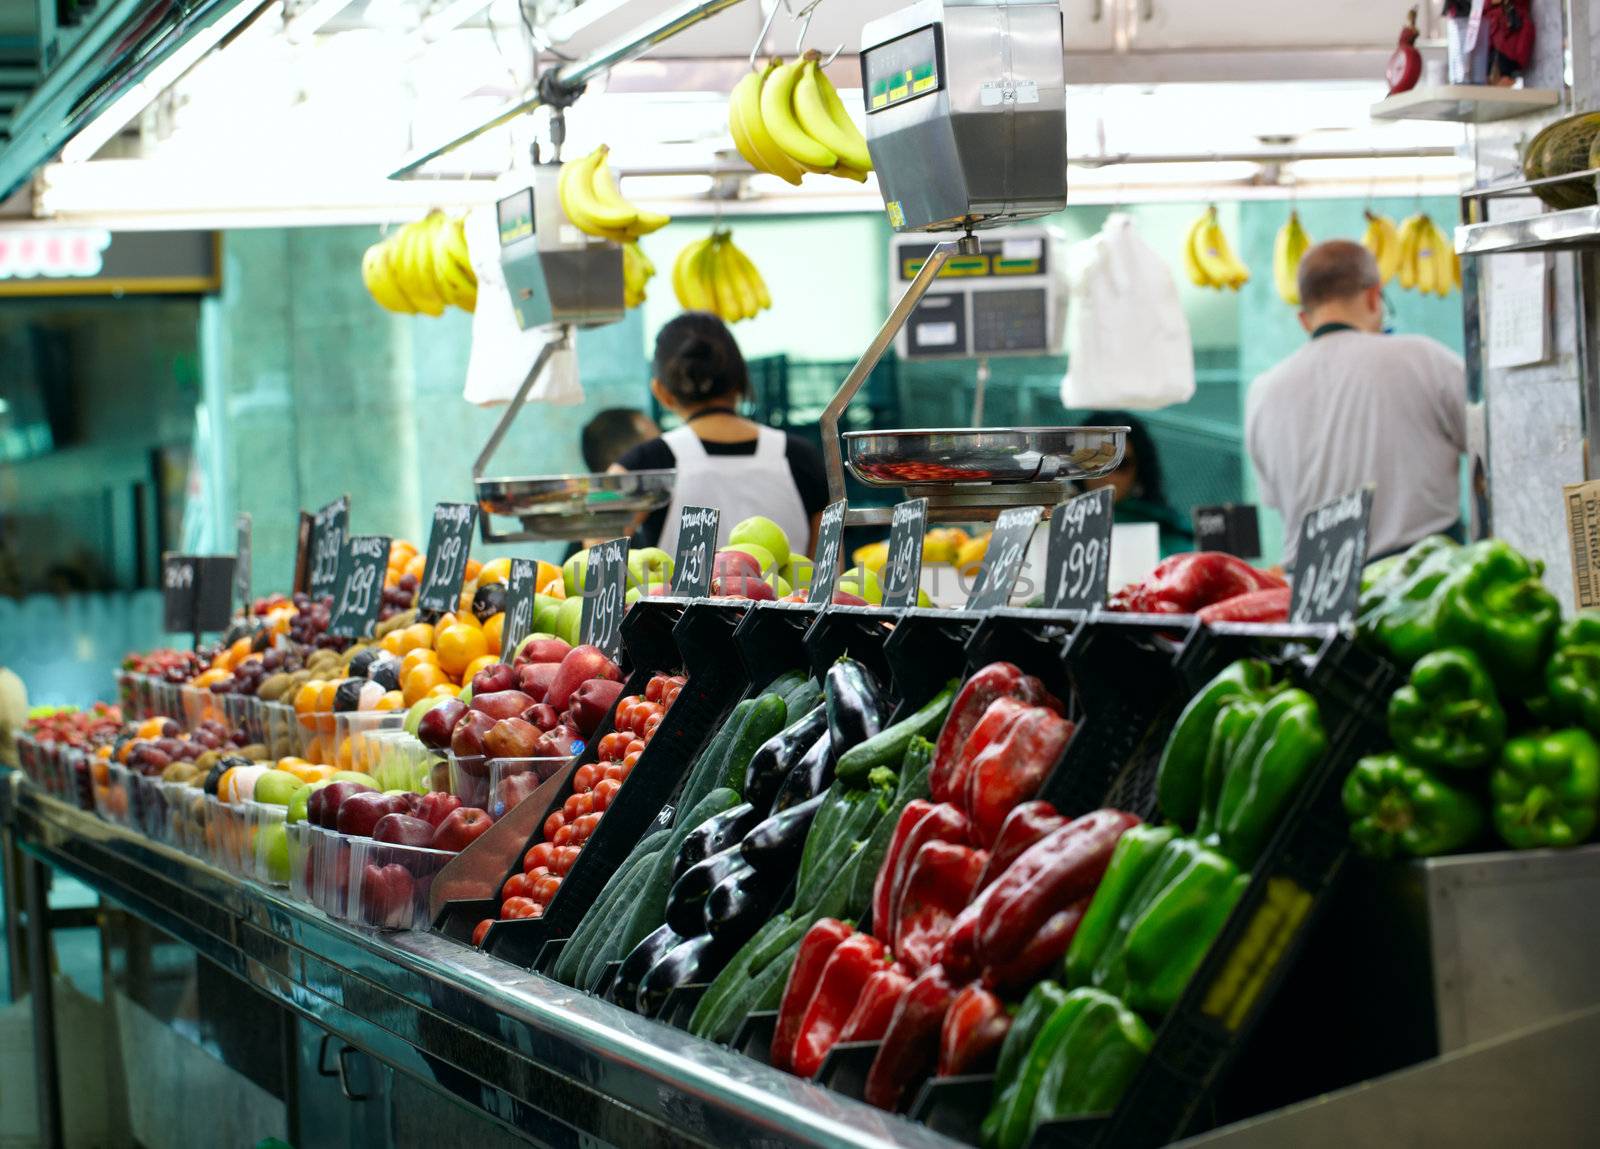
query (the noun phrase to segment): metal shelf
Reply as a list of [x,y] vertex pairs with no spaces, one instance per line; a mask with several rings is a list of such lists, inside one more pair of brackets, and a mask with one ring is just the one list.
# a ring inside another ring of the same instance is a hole
[[0,819],[27,853],[74,876],[281,1004],[377,1058],[547,1145],[586,1144],[681,1146],[733,1145],[956,1149],[956,1141],[430,933],[379,933],[334,922],[313,909],[48,797],[16,771],[0,770]]
[[1512,88],[1472,85],[1442,85],[1416,89],[1384,99],[1371,107],[1371,118],[1381,120],[1423,120],[1468,123],[1486,123],[1525,115],[1556,106],[1560,101],[1560,94],[1553,90]]
[[1516,252],[1575,250],[1600,246],[1600,207],[1591,206],[1536,215],[1518,219],[1458,226],[1455,233],[1455,244],[1458,255],[1469,256]]

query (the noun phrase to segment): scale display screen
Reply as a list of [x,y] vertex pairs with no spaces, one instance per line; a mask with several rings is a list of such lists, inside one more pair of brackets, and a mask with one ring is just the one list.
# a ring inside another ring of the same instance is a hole
[[869,114],[875,113],[938,90],[942,84],[942,77],[938,25],[930,25],[864,51],[862,55],[866,107]]
[[499,237],[502,246],[506,246],[534,235],[533,189],[530,187],[498,201],[497,210]]
[[[1047,250],[1042,240],[1035,238],[1021,240],[1003,239],[983,240],[977,255],[956,255],[949,257],[937,278],[994,278],[1012,276],[1035,276],[1045,274],[1048,269]],[[935,245],[931,244],[905,244],[897,248],[897,274],[902,281],[910,282],[920,270]]]

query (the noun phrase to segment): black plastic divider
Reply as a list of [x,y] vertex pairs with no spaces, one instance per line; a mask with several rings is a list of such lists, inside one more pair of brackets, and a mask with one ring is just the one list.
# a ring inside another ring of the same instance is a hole
[[736,1032],[730,1047],[764,1065],[771,1065],[771,1048],[779,1015],[777,1010],[754,1011],[747,1015]]
[[802,604],[760,602],[752,605],[734,632],[734,643],[749,684],[750,697],[758,693],[781,675],[793,670],[810,668],[804,641],[806,633],[820,613],[820,607]]
[[919,708],[932,698],[954,677],[964,677],[967,646],[983,616],[976,612],[939,610],[927,608],[910,608],[905,610],[884,645],[883,650],[892,682],[892,693],[900,701],[893,718],[897,720]]
[[[541,918],[498,923],[489,930],[484,946],[489,953],[525,968],[533,968],[547,939],[569,936],[622,862],[655,820],[690,768],[703,743],[746,685],[742,667],[734,653],[732,636],[746,608],[742,601],[644,599],[630,606],[622,622],[623,640],[634,669],[618,699],[641,693],[654,673],[684,671],[686,684],[639,759],[635,769],[617,793]],[[599,742],[614,726],[610,714],[580,755],[579,766],[597,761]],[[544,816],[560,808],[572,791],[570,786],[553,799]]]
[[664,1002],[657,1019],[673,1027],[686,1030],[701,999],[709,988],[711,982],[683,984],[670,991]]
[[889,680],[889,667],[884,654],[885,642],[900,618],[901,610],[876,607],[838,606],[829,605],[820,611],[805,638],[805,649],[813,671],[819,681],[824,680],[828,669],[841,657],[849,657],[861,663],[887,687]]
[[1195,631],[1178,661],[1189,697],[1227,664],[1244,657],[1266,658],[1317,699],[1328,741],[1326,752],[1284,815],[1251,875],[1251,881],[1177,1005],[1158,1027],[1150,1055],[1111,1115],[1043,1124],[1030,1143],[1033,1149],[1117,1146],[1122,1149],[1160,1146],[1198,1130],[1221,1081],[1283,981],[1349,855],[1348,827],[1339,792],[1355,760],[1385,744],[1384,712],[1397,678],[1395,669],[1331,627],[1225,624]]
[[619,970],[622,964],[620,960],[605,963],[593,990],[594,995],[603,998],[607,996]]
[[882,1043],[877,1041],[839,1042],[831,1047],[813,1078],[815,1082],[856,1100],[862,1100],[868,1074]]
[[908,1117],[937,1132],[968,1144],[978,1145],[983,1120],[992,1104],[994,1085],[994,1074],[975,1074],[929,1079],[922,1087],[907,1112]]
[[1038,679],[1067,706],[1072,717],[1079,717],[1070,679],[1062,660],[1062,654],[1070,638],[1087,617],[1083,612],[1005,608],[983,614],[974,629],[965,651],[968,671],[974,671],[997,661],[1011,662]]

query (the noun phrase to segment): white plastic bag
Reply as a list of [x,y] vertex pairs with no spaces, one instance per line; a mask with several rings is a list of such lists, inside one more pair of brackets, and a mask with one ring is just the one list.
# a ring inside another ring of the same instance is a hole
[[1074,246],[1068,253],[1067,272],[1070,282],[1069,333],[1070,370],[1062,382],[1061,400],[1067,408],[1153,409],[1187,401],[1195,392],[1192,338],[1173,277],[1162,258],[1139,237],[1128,214],[1112,213],[1099,234]]

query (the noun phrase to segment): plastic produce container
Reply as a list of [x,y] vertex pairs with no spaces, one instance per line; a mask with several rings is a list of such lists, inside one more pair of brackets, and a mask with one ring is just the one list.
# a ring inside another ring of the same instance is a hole
[[425,793],[432,789],[433,756],[421,742],[401,729],[377,731],[367,736],[367,741],[374,751],[370,772],[377,781],[381,790],[404,789]]
[[162,792],[166,819],[165,842],[188,853],[196,850],[196,839],[192,809],[197,799],[203,798],[202,790],[185,782],[159,782]]
[[487,761],[488,782],[486,803],[481,807],[497,820],[531,794],[538,786],[561,770],[572,759],[563,758],[500,758]]
[[137,823],[141,832],[154,841],[167,842],[169,824],[165,783],[157,776],[133,775],[136,799]]
[[287,847],[289,870],[289,885],[292,896],[309,904],[314,904],[313,889],[315,883],[316,843],[324,832],[318,827],[306,821],[286,823]]
[[296,753],[300,745],[298,733],[299,725],[293,708],[285,703],[264,701],[257,699],[255,705],[260,714],[261,740],[267,747],[269,756],[275,759],[290,756]]
[[179,695],[182,720],[188,730],[194,730],[205,720],[227,721],[224,705],[225,696],[214,694],[208,689],[185,686],[179,689]]
[[246,876],[265,885],[288,885],[290,871],[286,826],[287,807],[251,801],[244,804]]
[[483,756],[457,756],[452,752],[448,753],[449,770],[449,792],[459,799],[463,806],[487,809],[489,800],[489,760]]
[[322,829],[313,844],[311,893],[314,904],[331,917],[342,921],[348,917],[349,903],[349,889],[352,843],[358,841],[368,841],[334,831]]
[[456,854],[439,850],[377,842],[367,839],[353,839],[349,846],[348,867],[348,918],[356,923],[386,930],[426,929],[429,924],[428,901],[433,879]]
[[130,824],[130,795],[132,773],[127,766],[117,763],[109,763],[107,781],[104,787],[96,789],[96,810],[103,819],[114,824],[126,826]]
[[381,745],[373,737],[384,731],[403,731],[405,711],[360,711],[335,714],[333,739],[329,747],[332,757],[327,760],[341,769],[359,771],[372,774],[377,765]]

